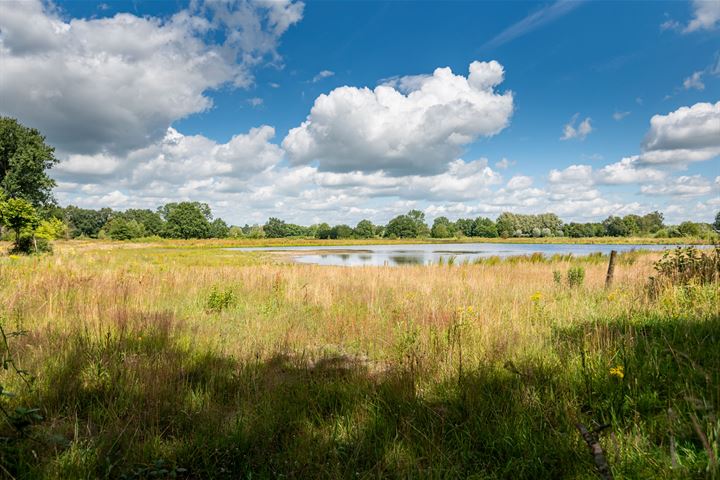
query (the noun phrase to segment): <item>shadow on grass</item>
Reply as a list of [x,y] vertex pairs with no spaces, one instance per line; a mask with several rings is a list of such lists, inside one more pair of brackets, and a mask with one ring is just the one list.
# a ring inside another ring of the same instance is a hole
[[[625,448],[610,459],[617,471],[633,476],[669,477],[668,434],[671,430],[678,445],[696,452],[700,466],[704,448],[691,423],[685,423],[692,411],[704,428],[711,414],[717,413],[718,355],[711,347],[720,331],[718,317],[704,322],[649,321],[635,326],[624,322],[588,325],[557,331],[553,342],[554,360],[531,358],[504,366],[475,366],[459,378],[439,384],[414,379],[410,372],[383,368],[364,359],[340,355],[314,359],[278,354],[269,359],[244,362],[175,341],[177,326],[170,316],[156,315],[121,320],[119,327],[99,341],[80,333],[69,335],[53,346],[56,354],[41,374],[46,379],[28,401],[42,406],[46,420],[34,428],[35,441],[20,439],[1,453],[2,466],[19,478],[173,478],[593,478],[593,464],[574,427],[574,421],[608,421],[619,436],[628,431],[648,444],[635,456]],[[620,381],[607,375],[607,366],[617,362],[621,351],[626,376]],[[676,417],[668,420],[667,406],[676,408]],[[693,464],[682,472],[695,475],[697,465]],[[710,407],[701,413],[695,401]],[[68,440],[50,442],[51,434]]]

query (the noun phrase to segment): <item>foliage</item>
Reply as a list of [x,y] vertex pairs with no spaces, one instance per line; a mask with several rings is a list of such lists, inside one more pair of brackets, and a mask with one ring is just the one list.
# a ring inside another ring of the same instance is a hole
[[430,232],[425,221],[425,217],[424,213],[418,210],[411,210],[405,215],[400,215],[390,220],[385,229],[385,237],[405,238],[413,238],[427,236]]
[[[483,217],[479,217],[474,220],[472,230],[472,236],[476,237],[491,238],[495,238],[499,236],[496,224],[491,219]],[[549,234],[543,236],[550,236]]]
[[433,223],[431,230],[431,236],[434,238],[449,238],[455,235],[454,234],[455,228],[447,217],[442,216],[436,218]]
[[47,240],[55,240],[68,237],[68,227],[60,218],[51,217],[41,221],[35,232],[35,237]]
[[678,247],[671,251],[666,251],[661,259],[656,262],[654,266],[657,273],[657,279],[667,282],[673,285],[687,285],[691,283],[707,284],[720,281],[720,244],[716,244],[711,250],[701,250],[695,247]]
[[210,238],[211,234],[211,225],[210,221],[212,217],[211,210],[207,204],[196,202],[181,202],[179,203],[170,203],[160,208],[160,214],[165,221],[165,225],[162,234],[168,238],[179,238],[183,239],[198,238]]
[[575,266],[568,269],[567,275],[567,282],[569,287],[573,288],[581,286],[583,284],[585,276],[585,269],[581,266]]
[[104,208],[99,210],[85,209],[70,205],[64,209],[63,213],[65,222],[68,224],[71,238],[76,238],[81,236],[93,238],[97,238],[100,231],[109,220],[112,214],[112,210],[108,208]]
[[505,238],[513,236],[529,236],[533,234],[533,230],[537,228],[538,236],[551,236],[556,235],[562,232],[563,223],[558,216],[552,213],[547,213],[536,215],[528,215],[514,214],[509,212],[505,212],[500,215],[496,221],[496,228],[499,235]]
[[104,230],[108,237],[114,240],[129,240],[139,238],[146,236],[146,232],[144,225],[133,219],[129,219],[122,215],[118,215],[110,219],[104,228]]
[[353,237],[353,230],[349,225],[340,224],[342,225],[337,225],[333,227],[330,231],[330,239],[347,239]]
[[0,116],[0,192],[4,192],[9,197],[23,198],[32,204],[35,208],[53,203],[52,190],[56,182],[47,175],[47,171],[59,161],[54,156],[54,148],[45,144],[45,138],[36,129],[23,126],[13,118]]
[[22,198],[7,198],[6,200],[0,199],[0,225],[6,226],[15,232],[15,238],[16,244],[22,235],[32,235],[35,229],[41,222],[36,210],[30,202]]
[[211,291],[206,302],[206,309],[215,312],[219,312],[235,304],[236,302],[236,297],[234,293],[231,289],[219,289],[218,287],[214,287]]
[[230,229],[225,221],[220,218],[216,218],[210,225],[210,238],[227,238],[229,235],[229,231]]
[[359,222],[356,226],[353,231],[354,236],[358,238],[373,238],[375,235],[375,227],[370,220],[364,219]]

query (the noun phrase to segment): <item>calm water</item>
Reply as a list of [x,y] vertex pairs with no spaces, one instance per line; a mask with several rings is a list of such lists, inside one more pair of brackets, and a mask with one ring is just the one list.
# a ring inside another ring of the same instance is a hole
[[662,250],[676,247],[665,245],[620,245],[536,244],[486,243],[468,243],[466,244],[435,244],[389,245],[330,246],[266,247],[233,248],[229,250],[250,251],[293,252],[293,258],[300,263],[343,266],[382,266],[419,265],[437,264],[441,261],[447,263],[451,258],[456,263],[471,262],[476,259],[496,256],[501,258],[539,253],[549,256],[556,254],[570,254],[581,256],[599,252],[607,255],[612,249],[622,252],[637,250]]

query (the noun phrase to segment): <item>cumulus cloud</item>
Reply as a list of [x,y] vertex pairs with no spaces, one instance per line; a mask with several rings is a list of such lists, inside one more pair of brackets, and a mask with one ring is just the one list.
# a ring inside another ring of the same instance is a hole
[[[121,13],[105,18],[65,20],[51,4],[44,4],[37,0],[5,3],[0,21],[0,57],[2,61],[0,80],[0,112],[40,129],[62,153],[90,155],[104,153],[117,156],[150,144],[162,138],[171,122],[212,107],[212,101],[205,92],[229,83],[242,88],[252,82],[251,68],[266,56],[277,58],[276,48],[280,35],[301,17],[302,5],[288,2],[214,2],[196,9],[183,10],[166,19]],[[222,27],[228,29],[223,45],[208,42]]]
[[457,158],[464,146],[480,138],[495,135],[507,126],[513,111],[513,93],[497,93],[494,88],[503,81],[504,68],[496,61],[471,63],[468,76],[456,75],[448,68],[437,68],[432,75],[412,82],[412,90],[406,94],[387,84],[378,86],[374,89],[343,86],[317,98],[306,120],[298,127],[292,129],[282,143],[294,165],[317,162],[320,170],[343,172],[354,171],[383,171],[395,175],[418,173],[438,173],[449,162]]
[[506,187],[510,190],[516,190],[528,188],[532,185],[533,181],[532,177],[521,175],[516,175],[509,180]]
[[703,196],[712,193],[712,186],[710,181],[700,175],[694,175],[690,176],[680,176],[667,183],[656,185],[645,185],[641,187],[641,193],[648,195],[665,195],[679,197],[688,197]]
[[720,155],[720,102],[714,103],[698,103],[689,107],[682,107],[665,115],[656,115],[651,118],[650,129],[643,140],[642,147],[643,151],[637,158],[638,163],[651,164],[666,164],[683,165],[693,162],[709,160]]
[[579,184],[590,184],[593,182],[592,171],[592,167],[589,165],[572,165],[563,170],[553,169],[549,172],[548,179],[550,183]]
[[638,165],[637,156],[633,157],[626,157],[618,162],[604,166],[596,172],[595,177],[597,183],[606,184],[624,184],[639,183],[663,180],[667,173],[657,169]]
[[584,140],[591,131],[592,133],[591,118],[587,117],[576,126],[579,115],[576,113],[568,123],[563,128],[563,134],[560,140],[568,140],[573,139]]
[[714,30],[720,21],[720,4],[714,0],[692,0],[692,11],[693,17],[686,26],[676,20],[672,19],[668,19],[660,25],[661,30],[675,30],[686,34],[702,30]]

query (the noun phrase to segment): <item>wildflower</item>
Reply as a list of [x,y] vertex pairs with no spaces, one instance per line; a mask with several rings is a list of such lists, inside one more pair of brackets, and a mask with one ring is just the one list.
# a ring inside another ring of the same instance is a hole
[[541,300],[542,296],[541,292],[538,291],[533,294],[532,294],[530,298],[533,302],[537,303]]
[[624,377],[624,367],[621,365],[617,365],[619,366],[613,367],[610,370],[610,375],[618,378],[619,379],[623,379]]
[[611,301],[615,300],[616,296],[617,295],[613,292],[607,296],[607,300],[610,301]]
[[468,306],[467,308],[467,312],[468,314],[472,314],[474,313],[474,309],[473,306]]

